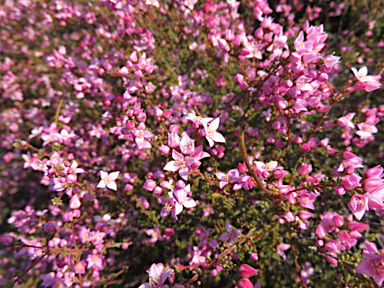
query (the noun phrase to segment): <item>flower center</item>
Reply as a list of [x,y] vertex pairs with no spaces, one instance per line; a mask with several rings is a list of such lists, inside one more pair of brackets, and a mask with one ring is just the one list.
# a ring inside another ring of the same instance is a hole
[[364,132],[365,131],[369,131],[370,129],[370,125],[365,124],[363,127]]
[[206,133],[209,138],[213,138],[216,133],[216,131],[211,129],[208,129]]
[[103,180],[106,184],[110,184],[112,181],[108,176],[103,179]]
[[165,206],[165,208],[167,211],[171,211],[173,207],[170,203],[166,203]]
[[175,164],[176,166],[181,168],[186,167],[186,161],[183,159],[179,159],[174,162],[176,162]]
[[149,283],[152,285],[159,285],[160,283],[160,277],[154,276],[149,278]]

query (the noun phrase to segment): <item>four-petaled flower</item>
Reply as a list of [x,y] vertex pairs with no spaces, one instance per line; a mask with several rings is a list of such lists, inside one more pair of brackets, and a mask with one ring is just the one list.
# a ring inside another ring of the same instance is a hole
[[214,142],[218,142],[225,143],[225,139],[222,134],[218,133],[216,130],[218,129],[220,121],[220,118],[215,118],[209,125],[208,127],[206,123],[203,123],[205,130],[206,138],[209,143],[209,145],[211,148],[214,144]]
[[163,169],[165,170],[174,172],[179,171],[179,175],[185,180],[188,180],[188,175],[190,168],[189,168],[193,163],[195,159],[191,157],[187,156],[185,157],[180,153],[175,150],[172,150],[172,157],[174,160],[167,163],[166,165]]
[[117,186],[115,180],[118,178],[119,172],[113,172],[108,174],[107,172],[101,170],[100,173],[101,181],[98,183],[97,188],[103,188],[107,187],[110,189],[117,191]]
[[225,228],[226,226],[227,233],[222,234],[219,240],[224,241],[229,241],[233,244],[235,244],[235,241],[238,236],[242,233],[242,229],[233,229],[229,221],[226,221]]
[[150,268],[146,272],[149,273],[149,282],[143,284],[138,287],[140,288],[158,288],[162,286],[162,285],[170,274],[175,270],[171,269],[165,269],[164,265],[161,263],[157,263],[159,264],[152,264]]

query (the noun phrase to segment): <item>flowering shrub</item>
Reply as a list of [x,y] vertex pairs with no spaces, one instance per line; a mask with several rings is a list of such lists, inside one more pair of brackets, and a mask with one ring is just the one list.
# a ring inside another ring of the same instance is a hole
[[[1,123],[0,244],[0,282],[3,287],[175,287],[327,287],[356,287],[381,286],[384,279],[383,228],[379,219],[384,213],[383,150],[381,80],[380,63],[384,45],[380,40],[383,12],[367,0],[362,7],[339,1],[317,3],[256,0],[199,1],[189,0],[10,1],[0,4]],[[345,28],[354,21],[361,26]]]

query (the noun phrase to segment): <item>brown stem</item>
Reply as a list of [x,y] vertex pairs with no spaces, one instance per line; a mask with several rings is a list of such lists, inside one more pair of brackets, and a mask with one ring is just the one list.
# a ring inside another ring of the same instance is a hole
[[248,159],[247,151],[246,149],[244,135],[245,130],[248,126],[248,124],[244,123],[241,128],[239,133],[238,140],[242,156],[245,163],[250,173],[255,181],[258,188],[265,192],[266,193],[271,196],[279,196],[279,192],[273,191],[267,188],[263,185],[263,183],[256,173],[255,170],[250,163]]

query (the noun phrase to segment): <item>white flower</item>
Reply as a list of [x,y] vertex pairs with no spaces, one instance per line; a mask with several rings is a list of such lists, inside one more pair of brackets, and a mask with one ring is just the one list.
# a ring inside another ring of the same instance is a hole
[[108,174],[107,172],[101,170],[100,173],[101,181],[98,183],[97,188],[103,188],[107,187],[110,189],[117,191],[117,186],[115,180],[118,178],[119,172],[112,172]]
[[220,118],[215,118],[209,125],[208,127],[206,123],[203,123],[205,130],[206,138],[209,143],[209,145],[211,148],[214,144],[214,142],[218,142],[225,143],[225,139],[222,134],[219,133],[215,130],[217,130],[219,126]]

